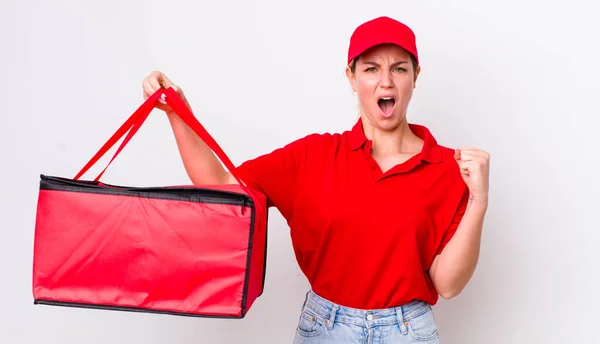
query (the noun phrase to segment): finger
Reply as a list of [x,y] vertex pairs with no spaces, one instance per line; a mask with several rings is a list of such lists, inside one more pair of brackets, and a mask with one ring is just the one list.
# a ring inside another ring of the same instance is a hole
[[470,146],[464,146],[460,147],[461,150],[470,151],[482,151],[482,150],[476,147]]
[[457,160],[461,160],[461,149],[455,149],[454,159],[455,158]]
[[161,86],[159,80],[160,76],[156,77],[152,77],[148,78],[148,81],[151,87],[153,93],[161,89]]
[[471,161],[476,160],[480,158],[479,156],[471,152],[467,152],[461,151],[461,161]]
[[472,173],[474,169],[474,166],[472,162],[467,162],[463,161],[459,163],[459,168],[461,173],[464,174],[468,175]]
[[476,155],[482,156],[483,157],[489,158],[489,153],[480,149],[479,149],[472,147],[462,147],[461,150],[462,152],[469,153]]
[[144,94],[144,99],[146,99],[151,96],[154,92],[153,88],[150,83],[148,79],[145,79],[142,85],[143,90]]
[[165,77],[163,73],[159,71],[154,71],[150,73],[149,79],[152,78],[156,79],[158,81],[160,79],[164,79],[164,77]]
[[166,89],[174,86],[172,82],[163,74],[161,74],[161,75],[158,79],[158,81],[160,85],[163,89]]
[[[148,99],[153,93],[154,95],[154,88],[151,84],[150,78],[147,78],[143,83],[143,94],[144,100]],[[158,102],[166,106],[167,102],[160,98],[159,97]],[[163,110],[164,110],[168,109],[162,106],[157,107]]]
[[461,154],[461,160],[466,161],[478,161],[482,163],[484,163],[488,161],[489,160],[489,156],[484,152],[483,152],[462,151]]
[[161,77],[162,81],[164,82],[166,87],[169,87],[174,85],[174,84],[166,75],[162,74]]
[[462,147],[460,148],[462,152],[475,153],[481,152],[481,150],[475,148],[469,147]]
[[478,175],[487,176],[487,168],[483,165],[477,162],[470,161],[468,162],[462,162],[459,166],[460,171],[462,174],[471,176],[472,175]]
[[159,85],[165,89],[171,87],[173,87],[175,90],[175,86],[173,82],[163,73],[159,73],[157,76],[157,80],[159,83]]

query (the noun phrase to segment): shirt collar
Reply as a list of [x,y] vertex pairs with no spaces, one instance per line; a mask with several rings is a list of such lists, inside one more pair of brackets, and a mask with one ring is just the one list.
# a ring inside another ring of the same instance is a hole
[[[422,150],[419,154],[421,155],[421,159],[431,163],[436,163],[441,162],[441,153],[436,140],[425,126],[409,123],[409,127],[413,133],[424,141],[424,144]],[[351,150],[357,150],[363,147],[368,140],[364,133],[362,122],[362,118],[360,117],[350,132],[349,142]]]

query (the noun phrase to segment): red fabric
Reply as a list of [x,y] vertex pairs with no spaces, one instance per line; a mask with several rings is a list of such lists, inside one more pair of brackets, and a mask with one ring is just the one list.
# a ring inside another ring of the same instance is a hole
[[39,197],[39,204],[35,251],[34,295],[36,299],[79,303],[142,308],[187,313],[240,314],[246,269],[251,211],[241,212],[239,206],[199,203],[65,191],[41,190]]
[[[155,93],[128,119],[73,179],[41,176],[35,230],[33,277],[33,294],[36,303],[159,312],[204,316],[243,317],[263,290],[266,244],[267,216],[265,195],[244,185],[230,160],[197,120],[173,90],[169,88]],[[142,188],[108,185],[98,181],[106,167],[94,181],[78,180],[122,137],[128,133],[110,161],[112,162],[133,136],[153,109],[155,103],[164,93],[167,102],[195,133],[203,139],[229,169],[241,185],[181,186]]]
[[436,254],[440,253],[455,232],[466,206],[468,191],[453,157],[454,151],[438,145],[428,129],[422,126],[411,124],[412,130],[425,141],[422,152],[384,174],[370,154],[371,142],[365,137],[360,119],[352,130],[339,134],[315,134],[304,137],[274,151],[243,163],[237,169],[249,185],[267,194],[270,205],[276,206],[289,223],[295,253],[299,265],[316,293],[336,303],[355,308],[384,308],[397,306],[417,298],[435,305],[438,295],[427,272]]
[[403,48],[413,55],[418,65],[419,61],[416,44],[416,38],[414,32],[406,25],[398,21],[388,17],[382,16],[366,22],[358,26],[353,33],[351,37],[348,52],[347,63],[349,64],[355,58],[370,48],[377,45],[387,43],[395,44]]

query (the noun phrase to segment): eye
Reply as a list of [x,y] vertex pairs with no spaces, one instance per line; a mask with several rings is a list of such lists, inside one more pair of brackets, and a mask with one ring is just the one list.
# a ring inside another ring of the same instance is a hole
[[370,67],[368,68],[367,69],[366,67],[365,72],[375,72],[376,70],[376,68],[374,67]]
[[397,67],[395,70],[395,71],[400,72],[405,72],[408,71],[404,68],[402,67]]

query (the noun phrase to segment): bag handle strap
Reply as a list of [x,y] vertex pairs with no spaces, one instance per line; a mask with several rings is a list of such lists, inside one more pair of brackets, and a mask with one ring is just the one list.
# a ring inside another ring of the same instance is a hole
[[255,201],[259,205],[260,203],[251,190],[243,182],[238,173],[234,165],[219,145],[200,123],[186,105],[174,89],[170,87],[166,89],[159,89],[144,102],[109,139],[78,173],[74,178],[76,180],[86,173],[105,153],[113,147],[115,143],[127,133],[127,135],[120,145],[107,165],[99,175],[95,178],[95,182],[99,180],[106,170],[139,129],[152,111],[158,99],[164,95],[167,103],[174,111],[207,145],[217,156],[226,167],[240,185]]
[[246,186],[241,179],[236,168],[229,158],[219,145],[200,123],[186,105],[173,88],[170,87],[164,90],[165,98],[167,103],[175,112],[203,141],[214,152],[240,185],[246,189]]
[[107,151],[111,149],[117,141],[121,139],[125,133],[130,132],[128,136],[117,150],[105,168],[94,180],[97,182],[104,173],[108,167],[114,160],[131,138],[135,132],[132,133],[131,130],[141,117],[146,118],[152,111],[157,100],[161,96],[162,92],[157,92],[151,96],[127,119],[107,141],[89,161],[84,166],[77,174],[74,178],[74,180],[78,180],[82,176],[101,158],[105,155]]

